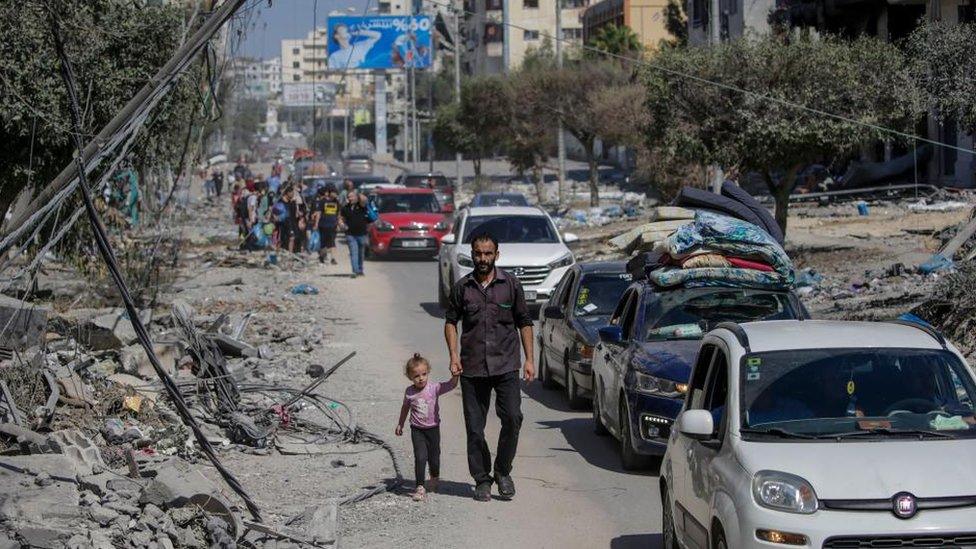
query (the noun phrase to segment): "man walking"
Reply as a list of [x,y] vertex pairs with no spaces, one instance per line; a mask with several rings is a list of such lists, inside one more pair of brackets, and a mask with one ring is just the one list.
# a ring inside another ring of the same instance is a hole
[[368,226],[370,222],[368,215],[366,196],[360,194],[355,191],[349,191],[346,203],[340,210],[341,222],[346,228],[347,243],[349,250],[353,278],[364,275],[364,267],[365,251],[368,244],[367,239]]
[[[489,234],[479,234],[472,241],[472,254],[475,270],[453,286],[446,315],[445,337],[450,355],[451,374],[461,374],[462,397],[467,439],[468,469],[476,484],[475,500],[490,501],[492,481],[498,484],[499,497],[509,499],[515,495],[515,487],[510,475],[517,447],[519,431],[522,421],[519,370],[520,354],[519,339],[525,354],[523,379],[530,382],[535,376],[533,357],[533,322],[525,302],[523,288],[515,276],[495,267],[499,254],[497,240]],[[501,424],[493,476],[490,451],[484,433],[492,390],[496,396],[495,408]],[[459,349],[457,323],[462,325]]]
[[313,203],[313,227],[318,228],[320,239],[319,262],[324,264],[327,257],[331,257],[331,264],[336,266],[335,250],[336,246],[335,242],[338,225],[339,211],[339,202],[336,195],[336,188],[331,182],[318,190],[317,198]]

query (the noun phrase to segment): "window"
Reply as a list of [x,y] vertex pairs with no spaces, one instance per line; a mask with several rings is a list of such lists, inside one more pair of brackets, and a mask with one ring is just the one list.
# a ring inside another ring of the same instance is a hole
[[627,273],[588,273],[583,276],[575,301],[574,306],[576,316],[603,316],[611,313],[619,301],[621,296],[629,286],[631,282],[631,276]]
[[563,0],[562,5],[564,9],[578,8],[588,5],[588,0]]
[[537,0],[523,0],[523,8],[526,9],[538,9],[539,5]]
[[626,308],[622,319],[621,326],[624,341],[632,339],[636,318],[637,306],[640,300],[636,292],[632,296],[632,298]]
[[570,40],[582,39],[583,33],[583,28],[563,28],[562,31],[563,39]]
[[293,81],[297,81],[296,82],[301,80],[301,76],[297,74],[293,75]]
[[299,61],[296,61],[292,62],[292,68],[300,68],[300,63]]
[[691,0],[692,6],[692,24],[696,27],[706,27],[708,23],[708,18],[707,9],[705,3],[706,0]]
[[486,0],[486,10],[490,11],[495,10],[503,10],[503,0]]
[[523,36],[524,40],[529,41],[534,41],[539,39],[539,30],[531,30],[525,29]]
[[483,42],[488,43],[503,42],[503,32],[500,24],[496,23],[486,23],[484,29],[484,37]]
[[694,366],[688,392],[688,400],[686,409],[701,409],[704,401],[706,383],[709,369],[717,349],[714,345],[706,345],[701,348]]
[[482,232],[487,232],[491,234],[501,243],[544,243],[553,244],[559,242],[558,235],[550,222],[546,217],[539,215],[534,216],[514,215],[484,215],[468,218],[466,225],[463,243],[470,243],[475,234]]
[[728,390],[728,367],[726,355],[721,349],[715,349],[715,355],[709,375],[709,379],[704,400],[704,408],[711,412],[716,430],[725,432],[720,427],[724,422]]
[[567,311],[567,306],[573,293],[572,289],[575,282],[575,272],[569,271],[565,278],[565,284],[559,299],[559,306],[562,310]]

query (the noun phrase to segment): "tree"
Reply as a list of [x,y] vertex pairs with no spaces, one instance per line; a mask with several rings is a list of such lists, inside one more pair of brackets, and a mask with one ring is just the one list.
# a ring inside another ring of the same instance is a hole
[[[36,188],[49,182],[72,160],[71,119],[57,55],[54,50],[46,9],[41,2],[2,2],[0,6],[0,124],[0,219],[24,187]],[[179,5],[149,6],[121,0],[65,0],[55,3],[65,36],[66,48],[77,77],[86,141],[105,124],[144,85],[175,51],[183,33],[185,12]],[[137,169],[160,159],[175,163],[183,144],[191,113],[198,107],[200,67],[196,65],[184,75],[157,108],[135,146],[133,160]]]
[[976,25],[949,23],[939,20],[919,27],[908,39],[906,45],[911,64],[911,74],[925,95],[927,103],[933,107],[934,115],[942,122],[955,122],[968,133],[976,133],[976,46]]
[[543,167],[555,148],[556,133],[550,114],[542,107],[545,103],[545,90],[538,88],[532,78],[528,77],[529,70],[539,70],[540,65],[536,64],[531,67],[525,67],[508,81],[511,109],[510,126],[505,143],[506,156],[509,162],[520,176],[528,173],[536,189],[537,197],[540,204],[546,201],[544,190]]
[[588,163],[590,175],[590,206],[599,206],[598,161],[595,151],[595,146],[601,131],[605,129],[603,114],[596,109],[592,100],[600,90],[620,88],[628,83],[630,74],[620,64],[606,61],[585,60],[578,63],[568,64],[563,69],[556,68],[538,71],[522,77],[527,85],[539,90],[536,110],[545,121],[558,116],[562,118],[565,129],[581,143]]
[[665,27],[671,35],[671,39],[661,39],[661,47],[677,47],[682,48],[687,46],[688,38],[688,24],[683,1],[679,0],[669,0],[665,10]]
[[817,39],[803,37],[787,41],[770,36],[743,40],[712,47],[663,50],[643,75],[652,124],[645,133],[649,146],[680,161],[716,164],[745,173],[760,173],[775,201],[777,222],[785,230],[787,224],[788,200],[797,183],[797,173],[807,165],[853,154],[865,143],[893,136],[880,127],[907,131],[922,109],[902,53],[894,46],[868,36],[851,41],[828,37]]
[[445,105],[438,109],[435,118],[434,134],[437,143],[443,143],[450,151],[462,153],[472,158],[476,178],[481,176],[481,160],[494,154],[501,149],[510,125],[511,108],[505,80],[499,76],[485,76],[470,79],[462,83],[460,104],[452,103]]
[[631,28],[625,25],[608,25],[601,28],[587,45],[600,51],[598,52],[589,51],[589,56],[598,58],[603,57],[602,52],[608,53],[616,56],[631,57],[639,57],[643,50],[639,37]]

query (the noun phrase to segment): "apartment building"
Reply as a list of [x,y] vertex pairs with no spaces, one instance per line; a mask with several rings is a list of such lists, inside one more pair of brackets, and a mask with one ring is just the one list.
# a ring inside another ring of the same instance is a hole
[[588,42],[603,28],[609,26],[627,26],[636,33],[642,45],[649,50],[657,49],[661,41],[671,37],[666,27],[666,18],[667,0],[603,0],[589,6],[582,15],[583,37],[584,44]]
[[[464,0],[466,50],[463,55],[465,72],[473,75],[502,73],[517,69],[521,64],[527,52],[534,48],[542,47],[548,37],[556,37],[556,0]],[[583,44],[582,14],[589,0],[562,0],[562,35],[564,47]],[[550,38],[550,45],[555,46]]]

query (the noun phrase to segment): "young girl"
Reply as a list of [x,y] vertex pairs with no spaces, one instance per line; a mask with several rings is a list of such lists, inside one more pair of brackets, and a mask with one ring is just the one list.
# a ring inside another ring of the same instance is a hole
[[409,412],[411,431],[411,437],[415,459],[416,490],[412,496],[415,501],[420,501],[426,498],[425,477],[425,469],[429,465],[431,478],[429,484],[431,491],[436,491],[440,465],[440,436],[439,427],[440,423],[438,401],[439,396],[454,389],[457,385],[459,376],[455,375],[447,382],[429,382],[430,363],[417,352],[406,363],[405,374],[412,384],[406,389],[399,419],[395,432],[397,436],[402,436],[404,423]]

